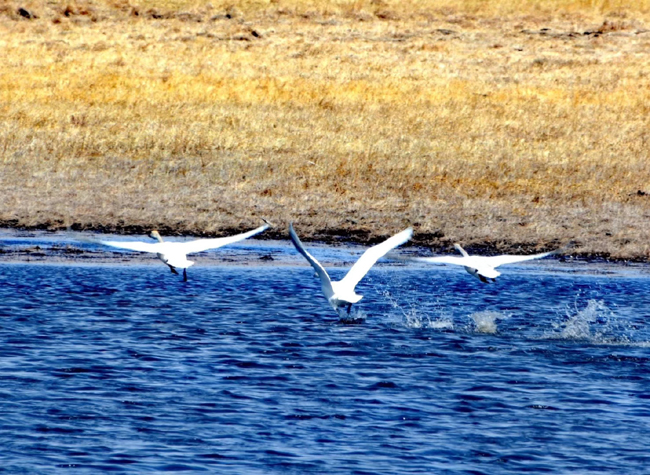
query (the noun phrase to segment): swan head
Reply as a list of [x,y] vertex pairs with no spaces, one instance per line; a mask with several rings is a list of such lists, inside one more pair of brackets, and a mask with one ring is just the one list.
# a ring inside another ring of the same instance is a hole
[[161,236],[157,230],[152,230],[149,235],[149,237],[158,241],[159,242],[163,242],[163,240]]

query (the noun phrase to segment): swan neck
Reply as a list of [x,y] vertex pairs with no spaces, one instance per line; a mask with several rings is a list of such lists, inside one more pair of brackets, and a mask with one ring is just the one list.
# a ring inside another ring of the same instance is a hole
[[462,248],[460,244],[456,243],[455,242],[454,247],[465,257],[469,257],[467,252]]

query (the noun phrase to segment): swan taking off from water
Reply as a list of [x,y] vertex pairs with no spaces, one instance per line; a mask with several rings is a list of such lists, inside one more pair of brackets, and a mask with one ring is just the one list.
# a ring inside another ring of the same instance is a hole
[[494,282],[501,273],[495,269],[502,265],[543,258],[561,252],[564,248],[544,253],[529,255],[472,256],[471,256],[457,243],[453,245],[462,255],[462,257],[450,256],[415,258],[414,260],[423,262],[449,264],[463,266],[468,273],[485,283]]
[[323,266],[310,254],[306,251],[290,223],[290,237],[295,247],[306,259],[314,269],[321,281],[321,287],[332,308],[338,313],[340,308],[347,307],[347,314],[350,314],[351,305],[361,300],[362,296],[355,293],[354,289],[358,283],[367,273],[377,260],[393,249],[409,240],[413,232],[412,228],[408,228],[383,242],[366,250],[341,281],[332,281]]
[[183,268],[183,280],[187,282],[187,273],[186,269],[195,263],[187,259],[187,254],[200,252],[221,247],[246,239],[264,231],[270,227],[268,223],[245,233],[227,237],[208,239],[201,239],[184,242],[165,242],[156,229],[148,235],[159,242],[154,243],[140,242],[116,241],[98,241],[102,244],[109,246],[136,251],[156,253],[158,258],[170,268],[172,273],[177,274],[176,268]]

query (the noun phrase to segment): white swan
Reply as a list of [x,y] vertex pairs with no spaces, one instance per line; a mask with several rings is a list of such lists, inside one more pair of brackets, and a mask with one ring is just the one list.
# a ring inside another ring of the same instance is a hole
[[409,240],[413,232],[412,228],[408,228],[383,242],[368,249],[364,253],[353,266],[341,281],[332,281],[323,266],[310,254],[306,251],[290,223],[290,237],[295,247],[306,259],[314,269],[321,281],[321,287],[332,308],[338,313],[340,308],[347,306],[347,314],[350,314],[351,305],[360,301],[363,297],[355,293],[355,288],[358,283],[367,273],[377,260],[393,249]]
[[437,263],[458,265],[463,266],[468,273],[485,283],[497,280],[495,279],[502,274],[495,269],[502,265],[543,258],[558,253],[565,248],[543,253],[530,255],[510,255],[488,256],[471,256],[457,243],[453,245],[462,255],[462,257],[450,256],[415,258],[412,260],[430,263]]
[[156,230],[152,231],[149,236],[158,241],[157,243],[99,240],[100,243],[108,246],[136,251],[156,253],[158,258],[168,266],[174,274],[178,274],[176,268],[183,268],[183,280],[187,282],[187,268],[195,263],[187,259],[187,254],[200,252],[221,247],[246,239],[264,231],[270,227],[268,223],[250,231],[237,235],[219,238],[207,239],[201,239],[184,242],[165,242]]

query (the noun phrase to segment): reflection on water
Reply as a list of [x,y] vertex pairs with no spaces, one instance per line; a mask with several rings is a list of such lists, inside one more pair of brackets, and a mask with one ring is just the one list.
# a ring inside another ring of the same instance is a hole
[[[378,267],[357,288],[364,297],[353,309],[361,324],[343,325],[320,292],[320,284],[309,267],[193,266],[192,280],[185,284],[159,266],[95,266],[4,264],[0,266],[0,437],[4,470],[17,473],[54,473],[74,466],[76,473],[126,472],[289,473],[469,473],[518,474],[524,472],[643,473],[648,467],[650,377],[646,347],[650,341],[650,318],[646,296],[650,278],[643,275],[604,276],[550,272],[535,266],[506,273],[493,285],[486,286],[463,273],[441,268]],[[346,269],[332,269],[335,278]]]

